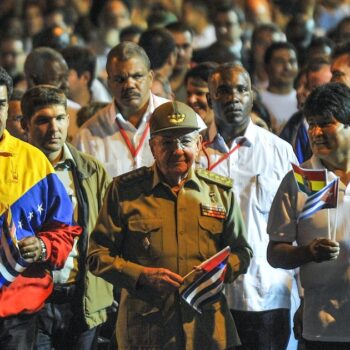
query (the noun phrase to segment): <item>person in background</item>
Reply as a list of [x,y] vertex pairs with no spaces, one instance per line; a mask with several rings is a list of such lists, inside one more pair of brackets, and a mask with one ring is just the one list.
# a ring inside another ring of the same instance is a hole
[[73,206],[72,218],[82,229],[82,234],[75,241],[63,269],[52,273],[54,285],[53,292],[46,301],[44,308],[38,313],[38,322],[39,328],[36,345],[38,350],[61,349],[92,349],[98,334],[98,327],[107,319],[106,310],[112,303],[113,299],[112,286],[103,280],[92,275],[86,268],[86,259],[89,242],[89,236],[95,224],[103,199],[105,191],[111,180],[103,167],[97,160],[90,156],[79,152],[71,145],[66,142],[69,122],[69,116],[67,112],[67,99],[63,91],[54,86],[44,85],[38,85],[26,91],[22,99],[21,105],[23,113],[22,123],[28,135],[28,141],[44,153],[54,168],[58,177],[64,186]]
[[[61,54],[57,51],[48,47],[40,47],[33,50],[27,57],[25,61],[24,68],[28,88],[41,84],[47,84],[55,86],[63,90],[67,95],[69,90],[69,85],[68,80],[69,70],[66,62]],[[76,124],[76,114],[81,106],[77,103],[69,99],[67,100],[68,112],[70,116],[69,134],[69,140],[71,140],[76,133],[78,128]]]
[[12,94],[9,100],[8,113],[8,117],[6,121],[6,128],[12,136],[27,142],[27,136],[25,131],[22,127],[21,122],[23,117],[21,107],[21,99],[24,93],[23,91],[14,89]]
[[73,101],[83,107],[95,101],[102,102],[111,102],[111,97],[109,93],[102,83],[95,77],[96,65],[96,55],[88,48],[76,46],[71,46],[60,51],[67,64],[69,69],[68,78],[68,97]]
[[185,81],[187,92],[187,98],[186,103],[196,111],[200,116],[203,120],[207,127],[204,135],[203,136],[204,142],[212,141],[217,132],[214,118],[214,114],[213,110],[209,107],[207,99],[207,95],[209,91],[208,86],[208,79],[209,75],[217,66],[217,64],[212,62],[203,62],[192,68],[188,71],[185,77]]
[[298,64],[295,47],[291,43],[285,42],[275,42],[267,49],[264,58],[265,68],[269,78],[269,83],[267,89],[260,91],[262,101],[269,111],[271,118],[273,132],[278,135],[281,131],[293,113],[297,112],[297,107],[296,92],[293,87],[293,83],[298,71]]
[[191,67],[191,63],[193,50],[192,44],[193,40],[193,33],[190,27],[181,22],[174,22],[166,26],[166,29],[168,29],[172,35],[175,41],[177,50],[177,55],[176,64],[170,79],[172,89],[175,94],[177,100],[184,102],[186,101],[186,89],[184,80],[187,72]]
[[62,184],[55,173],[53,168],[43,153],[36,148],[10,135],[5,128],[8,111],[8,102],[12,92],[12,80],[5,70],[0,66],[0,163],[1,167],[0,176],[1,185],[0,190],[0,232],[1,236],[0,247],[1,260],[0,281],[0,348],[5,350],[22,349],[34,349],[37,324],[38,313],[53,290],[52,271],[62,268],[72,248],[74,238],[81,233],[81,228],[72,224],[73,209],[69,198]]

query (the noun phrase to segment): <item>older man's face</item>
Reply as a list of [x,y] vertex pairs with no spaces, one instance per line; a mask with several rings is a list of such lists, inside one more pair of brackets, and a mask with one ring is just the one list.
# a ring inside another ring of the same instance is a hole
[[172,180],[170,179],[185,177],[192,165],[199,151],[200,145],[200,137],[198,132],[187,132],[183,130],[174,130],[172,131],[168,131],[152,137],[150,141],[151,150],[159,169],[164,176],[166,180]]
[[108,85],[119,109],[120,109],[124,116],[127,116],[140,110],[148,102],[153,78],[153,73],[147,69],[145,62],[141,58],[133,57],[128,60],[119,62],[117,58],[113,58],[107,67],[108,79]]

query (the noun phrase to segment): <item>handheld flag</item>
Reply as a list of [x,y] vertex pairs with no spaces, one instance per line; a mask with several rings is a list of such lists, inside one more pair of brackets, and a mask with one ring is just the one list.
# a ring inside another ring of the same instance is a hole
[[3,221],[2,228],[0,228],[1,241],[0,242],[0,289],[5,285],[9,285],[15,278],[27,268],[29,264],[21,257],[17,244],[16,232],[16,228],[14,224],[9,209],[3,215]]
[[201,276],[189,285],[181,294],[182,298],[194,308],[197,312],[201,313],[201,307],[205,304],[214,301],[219,295],[223,288],[224,278],[227,266],[227,261],[231,251],[230,247],[228,246],[198,266],[205,272]]
[[319,210],[327,208],[336,208],[337,206],[338,192],[339,178],[336,178],[327,185],[321,190],[315,193],[308,197],[304,205],[303,209],[300,213],[298,217],[298,221],[305,219],[309,217]]
[[300,167],[292,163],[293,173],[299,189],[301,191],[308,195],[308,196],[313,194],[324,188],[327,184],[327,176],[326,169],[321,169],[317,170],[300,168]]

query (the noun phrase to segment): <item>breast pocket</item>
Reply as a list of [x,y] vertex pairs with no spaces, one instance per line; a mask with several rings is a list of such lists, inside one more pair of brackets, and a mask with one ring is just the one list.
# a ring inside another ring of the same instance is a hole
[[202,256],[206,259],[217,253],[220,243],[221,234],[223,230],[223,222],[219,219],[211,217],[201,216],[198,220],[198,230],[199,250]]
[[135,256],[135,258],[139,260],[143,258],[157,258],[163,256],[163,248],[162,225],[162,221],[155,219],[145,219],[141,220],[130,220],[128,223],[128,240],[130,241],[128,245],[132,249],[131,254]]
[[256,206],[259,212],[265,215],[269,213],[271,206],[273,200],[278,187],[277,179],[270,177],[257,175],[255,178],[256,184]]

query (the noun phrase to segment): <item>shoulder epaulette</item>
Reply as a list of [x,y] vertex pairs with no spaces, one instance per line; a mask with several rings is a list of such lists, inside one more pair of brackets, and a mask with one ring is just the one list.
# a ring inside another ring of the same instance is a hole
[[210,181],[214,183],[218,184],[226,188],[231,189],[233,185],[233,181],[231,178],[217,174],[211,171],[204,169],[196,169],[196,172],[197,176]]
[[121,184],[125,184],[123,185],[134,183],[139,181],[151,175],[152,172],[152,168],[148,167],[143,167],[136,169],[121,175],[117,177],[117,181]]

